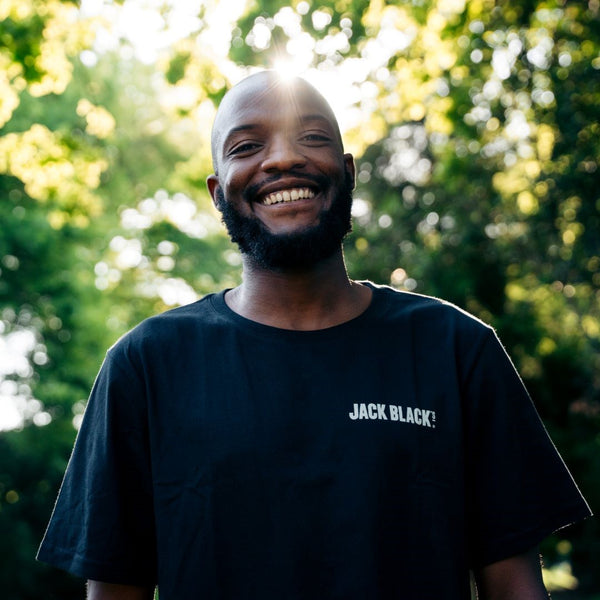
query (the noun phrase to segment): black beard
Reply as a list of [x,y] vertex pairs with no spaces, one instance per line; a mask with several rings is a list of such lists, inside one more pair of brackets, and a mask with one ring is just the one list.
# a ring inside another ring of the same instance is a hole
[[305,269],[313,266],[332,255],[340,249],[343,239],[351,230],[351,216],[353,181],[347,172],[343,185],[339,186],[330,208],[321,210],[318,224],[296,233],[286,234],[274,234],[258,219],[240,214],[225,197],[221,187],[217,188],[217,205],[222,214],[222,220],[226,227],[232,241],[237,244],[241,252],[251,258],[255,264],[270,270],[280,270]]

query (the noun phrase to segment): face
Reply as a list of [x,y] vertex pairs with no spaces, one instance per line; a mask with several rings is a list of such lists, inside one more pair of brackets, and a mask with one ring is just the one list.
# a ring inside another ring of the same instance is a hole
[[213,132],[213,152],[216,174],[208,178],[209,189],[232,238],[246,256],[261,266],[274,269],[309,266],[340,250],[342,240],[350,228],[351,193],[354,183],[354,167],[351,155],[343,153],[338,127],[330,108],[321,96],[305,82],[284,83],[269,73],[261,73],[244,80],[226,96],[219,110]]

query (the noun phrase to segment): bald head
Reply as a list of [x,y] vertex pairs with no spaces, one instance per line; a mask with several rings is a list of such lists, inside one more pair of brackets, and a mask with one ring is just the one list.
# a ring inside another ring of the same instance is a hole
[[343,145],[337,120],[329,104],[316,88],[301,78],[283,79],[276,71],[261,71],[244,79],[225,94],[218,109],[212,129],[211,146],[214,170],[217,174],[222,156],[224,141],[231,130],[249,125],[239,119],[243,115],[259,114],[268,112],[266,99],[272,101],[274,97],[289,109],[291,114],[300,120],[305,116],[304,112],[310,107],[311,116],[319,115],[331,125],[339,143],[340,149],[343,153]]

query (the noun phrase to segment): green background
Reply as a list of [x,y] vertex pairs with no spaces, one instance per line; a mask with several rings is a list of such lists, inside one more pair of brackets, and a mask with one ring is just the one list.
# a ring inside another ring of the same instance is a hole
[[[203,183],[211,171],[209,134],[214,108],[225,91],[250,68],[293,58],[299,43],[310,49],[303,67],[307,75],[352,73],[350,107],[344,137],[357,162],[358,183],[354,231],[344,244],[350,275],[448,299],[495,326],[518,368],[551,435],[593,509],[600,507],[600,26],[598,2],[419,1],[396,3],[372,1],[227,3],[201,2],[186,34],[163,45],[151,59],[140,57],[134,42],[116,28],[117,15],[133,2],[104,3],[104,12],[90,13],[72,2],[12,0],[0,4],[0,352],[0,404],[17,409],[21,422],[0,433],[0,595],[6,600],[83,598],[83,583],[33,560],[59,487],[89,390],[107,347],[142,318],[240,281],[240,256],[227,239]],[[600,535],[594,518],[551,536],[543,545],[549,588],[578,590],[565,597],[597,598],[600,587]],[[220,9],[231,5],[224,55],[208,43]],[[166,2],[151,9],[167,30],[178,4]],[[114,41],[100,48],[107,35]]]

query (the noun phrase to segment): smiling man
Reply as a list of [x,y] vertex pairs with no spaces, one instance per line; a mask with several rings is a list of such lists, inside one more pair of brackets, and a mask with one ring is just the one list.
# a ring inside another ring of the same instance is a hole
[[[293,103],[293,88],[281,87],[275,90],[247,91],[253,98],[245,98],[246,108],[229,116],[231,102],[226,99],[215,124],[213,146],[217,174],[208,178],[208,185],[233,241],[237,243],[244,255],[266,268],[292,268],[307,267],[339,251],[343,237],[350,231],[354,167],[351,155],[343,155],[340,134],[328,106],[305,90],[305,114],[286,113],[281,109]],[[271,158],[264,162],[265,140],[268,128],[273,130],[273,140],[269,140]],[[278,169],[279,155],[284,155],[289,167],[283,176]],[[257,163],[263,176],[257,179]],[[221,123],[225,119],[230,126]],[[229,201],[225,201],[226,189]]]
[[348,279],[341,244],[349,230],[355,163],[344,151],[336,119],[323,97],[302,79],[283,82],[269,71],[246,78],[225,96],[215,119],[212,148],[215,172],[206,184],[243,259],[243,284],[143,322],[110,349],[95,384],[39,558],[89,580],[90,600],[148,600],[158,585],[161,600],[316,600],[469,599],[470,572],[474,572],[480,598],[530,600],[546,599],[536,547],[546,535],[588,515],[590,511],[548,437],[521,382],[491,328],[444,301]]

